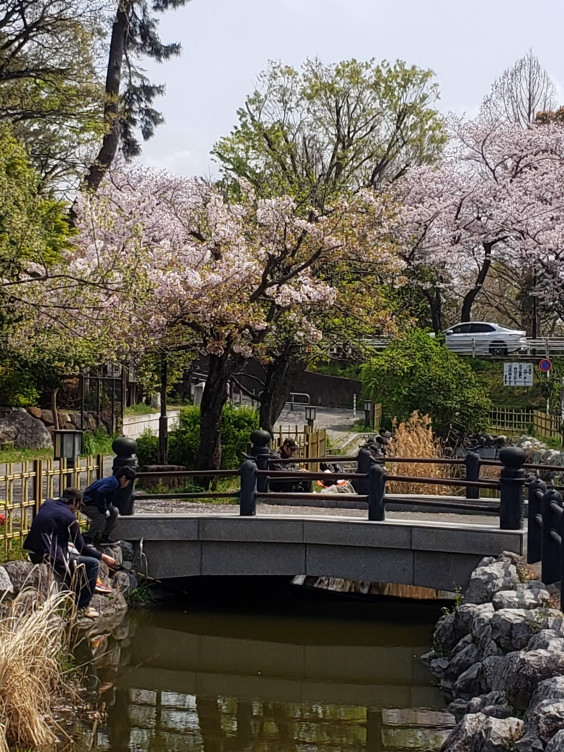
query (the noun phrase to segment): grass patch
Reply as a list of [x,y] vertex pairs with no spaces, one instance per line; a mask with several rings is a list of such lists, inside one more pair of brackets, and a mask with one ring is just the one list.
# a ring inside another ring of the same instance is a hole
[[81,457],[100,454],[113,454],[112,445],[113,441],[117,438],[117,435],[110,435],[97,429],[94,433],[85,433],[83,436]]
[[32,461],[38,459],[48,459],[53,457],[53,449],[34,449],[12,448],[5,448],[0,450],[0,464],[7,463],[11,463],[28,461]]
[[138,404],[129,406],[124,409],[124,416],[137,415],[146,415],[159,413],[160,411],[150,406],[143,403]]

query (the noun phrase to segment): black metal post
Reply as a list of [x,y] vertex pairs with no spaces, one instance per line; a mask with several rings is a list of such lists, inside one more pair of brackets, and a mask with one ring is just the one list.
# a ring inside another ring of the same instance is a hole
[[240,516],[256,516],[257,473],[257,466],[254,460],[250,459],[246,459],[242,464],[240,470],[241,481],[239,498],[240,502]]
[[386,474],[385,469],[381,464],[373,463],[370,468],[368,474],[368,508],[370,521],[381,521],[385,520],[385,494]]
[[[269,466],[269,460],[270,452],[269,445],[271,438],[270,433],[264,429],[257,429],[251,433],[250,438],[252,444],[250,454],[254,459],[259,470],[268,470]],[[268,476],[260,476],[257,481],[257,490],[263,493],[268,492],[269,480]]]
[[500,477],[500,529],[513,530],[521,529],[523,525],[523,516],[524,508],[522,492],[525,478],[525,472],[522,467],[526,459],[526,454],[524,450],[518,447],[504,447],[498,455],[503,466]]
[[[466,467],[466,479],[470,481],[479,481],[480,479],[481,459],[479,454],[475,452],[468,452],[463,460]],[[480,499],[480,489],[477,487],[466,487],[466,498],[471,499]]]
[[[116,455],[113,462],[112,469],[114,476],[119,469],[125,467],[130,467],[137,470],[137,459],[135,455],[137,445],[135,440],[127,437],[119,437],[112,442],[112,448]],[[134,487],[134,482],[128,485],[124,488],[118,488],[115,493],[114,498],[114,504],[118,509],[121,515],[128,516],[134,514],[134,501],[133,497]]]
[[168,464],[168,429],[167,406],[167,392],[168,384],[167,361],[166,353],[163,352],[161,356],[161,375],[160,398],[159,436],[158,453],[159,464],[164,465]]
[[562,505],[562,495],[553,489],[548,489],[544,495],[542,501],[542,555],[541,578],[545,584],[551,584],[560,580],[561,576],[561,545],[553,538],[553,532],[560,533],[561,529],[560,520],[561,516],[553,510],[552,505],[556,503],[561,507]]
[[542,538],[541,527],[537,520],[537,516],[542,514],[542,497],[547,489],[546,484],[539,479],[535,479],[529,484],[528,505],[528,522],[527,545],[527,563],[535,563],[540,561],[542,557]]
[[359,449],[357,456],[357,473],[367,476],[366,479],[357,480],[353,480],[352,484],[357,494],[361,494],[364,495],[368,493],[368,474],[370,469],[374,463],[374,458],[370,450],[363,447]]

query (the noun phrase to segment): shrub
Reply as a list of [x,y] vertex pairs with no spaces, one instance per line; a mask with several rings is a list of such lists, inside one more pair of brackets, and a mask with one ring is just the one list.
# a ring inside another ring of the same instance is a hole
[[449,351],[444,345],[421,330],[414,329],[395,341],[362,368],[362,379],[366,393],[376,402],[382,402],[385,413],[405,422],[414,411],[429,415],[436,433],[444,439],[454,432],[466,434],[487,430],[491,403],[486,391],[480,384],[470,366],[459,356]]
[[[256,410],[243,407],[238,407],[228,404],[223,409],[221,426],[222,468],[229,469],[237,468],[241,464],[242,453],[246,451],[250,433],[259,427],[258,414]],[[189,469],[195,468],[199,443],[200,421],[200,407],[191,406],[181,409],[178,428],[169,432],[169,464],[182,465]],[[137,441],[137,455],[140,466],[158,463],[158,437],[146,431]]]

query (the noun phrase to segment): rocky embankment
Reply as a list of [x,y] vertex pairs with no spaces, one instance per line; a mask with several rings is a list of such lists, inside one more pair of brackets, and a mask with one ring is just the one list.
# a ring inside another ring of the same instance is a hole
[[450,701],[449,709],[459,721],[440,752],[564,752],[564,613],[549,606],[550,594],[540,580],[523,581],[518,570],[518,558],[512,554],[503,554],[500,558],[485,557],[473,573],[462,604],[439,620],[434,635],[434,650],[423,657],[440,680],[441,686]]
[[[111,588],[111,592],[104,594],[95,594],[90,604],[100,615],[100,620],[111,620],[116,616],[122,616],[128,607],[127,600],[128,594],[137,587],[138,583],[133,567],[133,546],[123,540],[113,545],[107,547],[103,550],[115,559],[118,565],[117,571],[110,571],[104,562],[100,562],[100,578],[105,585]],[[54,582],[52,570],[47,564],[35,565],[28,561],[14,560],[0,565],[0,603],[7,607],[8,603],[25,588],[37,589],[39,597],[45,596],[54,585],[58,587],[58,583]],[[83,626],[92,625],[91,619],[82,619]]]

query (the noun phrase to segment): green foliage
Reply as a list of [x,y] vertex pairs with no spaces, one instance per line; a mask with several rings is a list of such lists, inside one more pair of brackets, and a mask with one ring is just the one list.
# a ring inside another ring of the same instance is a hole
[[[242,453],[246,451],[250,433],[259,427],[258,412],[253,409],[228,405],[223,408],[221,427],[222,469],[233,469],[239,467],[242,457]],[[178,428],[169,432],[169,463],[184,466],[190,469],[195,468],[199,444],[200,420],[200,407],[191,406],[181,410]],[[137,455],[140,466],[158,463],[158,437],[146,431],[137,441]]]
[[440,154],[445,137],[441,120],[433,106],[439,95],[432,71],[407,66],[401,60],[394,63],[370,61],[360,62],[355,59],[325,66],[319,60],[306,60],[301,71],[275,62],[260,75],[258,88],[238,111],[239,123],[228,137],[222,139],[215,145],[213,153],[219,159],[230,188],[236,192],[238,185],[231,182],[232,175],[246,177],[261,196],[289,194],[305,205],[321,208],[335,195],[367,185],[376,186],[393,179],[409,165],[434,161]]
[[113,452],[112,448],[112,444],[117,435],[110,435],[100,430],[97,430],[92,433],[84,433],[82,443],[82,455],[110,454]]
[[147,606],[154,602],[155,599],[152,590],[151,583],[147,580],[141,580],[137,587],[128,592],[127,599],[130,605],[135,606]]
[[140,403],[138,404],[129,406],[124,409],[124,413],[126,416],[131,415],[144,415],[155,414],[159,411],[144,403]]
[[413,411],[430,414],[435,432],[443,437],[447,437],[451,431],[469,433],[485,430],[488,424],[488,414],[491,403],[486,391],[479,383],[471,368],[463,359],[447,350],[443,344],[419,329],[412,329],[401,338],[396,340],[362,368],[362,380],[367,395],[376,402],[382,402],[386,414],[395,416],[400,421],[407,420]]

